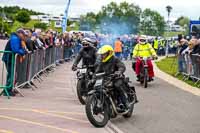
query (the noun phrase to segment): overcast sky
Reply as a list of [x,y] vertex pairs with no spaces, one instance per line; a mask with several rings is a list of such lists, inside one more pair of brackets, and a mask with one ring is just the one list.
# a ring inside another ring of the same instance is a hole
[[[69,15],[70,16],[76,16],[81,14],[85,14],[87,12],[92,11],[96,12],[100,10],[102,6],[107,4],[111,2],[112,1],[119,3],[123,1],[126,1],[130,3],[134,3],[139,6],[143,9],[148,8],[150,8],[157,11],[161,13],[162,16],[166,17],[167,13],[165,7],[170,4],[173,8],[172,15],[171,13],[171,18],[176,18],[182,15],[190,17],[192,19],[198,19],[200,15],[200,4],[199,0],[72,0],[70,8]],[[67,0],[0,0],[0,6],[9,6],[18,5],[18,6],[27,8],[46,13],[58,15],[64,12],[66,6]]]

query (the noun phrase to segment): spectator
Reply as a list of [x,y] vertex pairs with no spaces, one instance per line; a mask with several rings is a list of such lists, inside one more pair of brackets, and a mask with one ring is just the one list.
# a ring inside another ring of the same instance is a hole
[[25,38],[26,42],[26,46],[28,50],[29,51],[34,52],[35,47],[32,40],[31,41],[32,33],[28,30],[24,31],[26,32],[26,40]]
[[72,38],[71,38],[69,33],[65,33],[63,38],[64,44],[64,57],[65,61],[69,61],[70,58],[72,54],[72,48],[71,50],[72,44]]
[[31,37],[32,44],[33,48],[33,50],[37,50],[38,49],[38,45],[36,40],[37,38],[37,34],[35,33],[33,33]]
[[184,57],[182,52],[188,47],[188,43],[187,40],[184,39],[182,35],[179,35],[178,41],[179,39],[178,44],[178,62],[179,72],[183,72],[183,71],[184,67],[183,69],[184,63]]
[[153,47],[156,53],[157,53],[159,46],[159,42],[157,36],[153,42]]
[[[7,44],[6,43],[5,51],[11,51],[15,54],[18,54],[22,56],[25,55],[25,51],[22,47],[22,41],[26,40],[25,39],[26,32],[22,29],[18,29],[16,33],[12,33],[10,38]],[[2,60],[4,61],[7,71],[7,77],[6,86],[10,86],[12,84],[11,82],[12,62],[12,58],[11,54],[7,53],[4,53]],[[6,89],[8,90],[8,93],[11,96],[15,96],[15,94],[12,90],[13,88],[11,87]],[[6,92],[4,90],[4,96],[7,96]]]
[[194,46],[193,50],[192,50],[191,54],[200,54],[200,44],[199,40],[195,37],[192,37],[191,41],[193,42]]
[[120,39],[121,38],[117,38],[116,42],[115,43],[114,48],[115,56],[121,59],[122,47],[122,43]]
[[[48,48],[49,47],[48,44],[48,40],[47,42],[48,38],[47,36],[43,31],[40,36],[40,41],[43,43],[43,47]],[[46,41],[46,39],[47,39],[47,40]]]

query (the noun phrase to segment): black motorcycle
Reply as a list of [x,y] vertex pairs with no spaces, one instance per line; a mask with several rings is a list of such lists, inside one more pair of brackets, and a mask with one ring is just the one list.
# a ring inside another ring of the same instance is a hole
[[77,85],[77,95],[80,102],[80,103],[84,105],[86,100],[87,95],[89,91],[89,88],[87,87],[88,83],[88,81],[92,79],[92,78],[94,67],[93,65],[91,65],[89,66],[78,67],[77,70],[77,80],[78,78]]
[[94,84],[93,82],[92,88],[88,95],[86,102],[86,108],[85,106],[87,117],[91,123],[92,124],[96,127],[104,127],[112,117],[113,118],[117,117],[117,115],[121,115],[126,118],[127,118],[131,117],[134,109],[134,103],[135,105],[137,99],[136,96],[135,88],[130,86],[129,83],[129,79],[127,78],[122,78],[124,79],[124,83],[126,87],[125,91],[125,95],[127,99],[129,104],[127,109],[125,106],[120,106],[118,100],[119,98],[117,94],[113,85],[113,81],[117,78],[121,78],[122,77],[117,77],[113,74],[109,75],[105,75],[105,73],[99,73],[101,74],[96,74],[96,80]]

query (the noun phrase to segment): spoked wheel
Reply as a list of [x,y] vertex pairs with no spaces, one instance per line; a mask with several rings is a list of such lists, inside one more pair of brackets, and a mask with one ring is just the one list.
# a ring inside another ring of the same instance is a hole
[[104,105],[101,105],[101,101],[95,96],[97,95],[92,95],[88,97],[86,101],[87,101],[86,104],[86,113],[87,117],[91,124],[92,124],[96,127],[101,128],[99,127],[103,127],[108,123],[109,117],[109,107],[107,103],[104,103]]
[[79,100],[82,105],[85,105],[86,97],[84,93],[84,88],[85,90],[83,80],[78,80],[77,85],[77,95]]
[[127,114],[123,115],[124,118],[130,118],[132,116],[134,108],[134,105],[136,101],[136,92],[135,94],[134,90],[130,89],[129,94],[128,92],[129,98],[128,99],[131,104],[129,108],[129,110]]

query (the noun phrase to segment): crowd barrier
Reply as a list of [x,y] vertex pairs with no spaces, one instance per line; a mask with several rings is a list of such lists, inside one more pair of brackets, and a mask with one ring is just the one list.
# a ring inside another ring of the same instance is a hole
[[[5,83],[6,79],[6,75],[8,74],[5,67],[6,66],[5,62],[2,62],[1,65],[2,66],[1,69],[0,67],[2,76],[0,88],[2,88],[7,91],[6,87],[7,88],[11,87],[15,90],[22,96],[24,95],[21,93],[19,88],[26,86],[24,85],[29,85],[33,90],[35,86],[37,89],[37,87],[33,82],[34,79],[36,79],[40,82],[42,81],[41,76],[42,74],[47,76],[48,73],[53,70],[53,68],[57,65],[55,64],[61,62],[65,59],[63,59],[64,55],[64,51],[62,46],[55,46],[45,49],[39,49],[33,52],[34,53],[29,53],[23,56],[18,55],[18,54],[15,55],[11,52],[7,52],[12,55],[13,60],[12,61],[12,67],[11,84],[9,85]],[[1,57],[5,51],[0,51]],[[8,97],[9,99],[9,94]]]
[[[8,89],[13,88],[14,82],[14,72],[15,66],[14,68],[15,64],[15,57],[14,53],[13,53],[10,51],[0,51],[0,60],[1,58],[0,65],[0,73],[1,75],[0,80],[1,78],[0,83],[0,89],[2,89],[2,91],[0,95],[2,95],[4,92],[7,96],[8,94],[8,99],[9,97]],[[3,60],[3,56],[4,54],[4,58]]]
[[[194,83],[195,81],[195,85],[196,85],[200,83],[200,55],[195,54],[189,55],[191,54],[185,54],[178,57],[179,72],[183,74],[184,75],[183,79],[186,80],[190,78],[193,79]],[[198,87],[200,86],[199,84]]]

